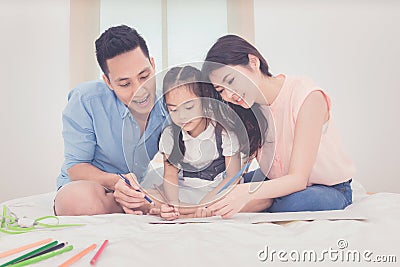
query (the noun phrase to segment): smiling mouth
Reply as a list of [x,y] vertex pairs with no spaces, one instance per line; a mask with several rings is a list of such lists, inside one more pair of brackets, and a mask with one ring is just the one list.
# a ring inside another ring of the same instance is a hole
[[238,99],[234,100],[238,103],[236,104],[242,104],[244,101],[244,95],[240,96]]
[[143,105],[147,103],[149,99],[150,95],[147,95],[147,96],[138,100],[132,100],[132,102],[140,105]]

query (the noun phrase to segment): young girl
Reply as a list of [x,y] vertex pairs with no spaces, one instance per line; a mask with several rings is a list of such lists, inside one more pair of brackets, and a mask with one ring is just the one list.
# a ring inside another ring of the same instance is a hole
[[[260,211],[270,206],[267,211],[275,212],[282,211],[309,211],[342,209],[352,203],[352,193],[350,183],[354,173],[354,166],[345,153],[337,133],[331,113],[331,102],[326,93],[309,79],[301,77],[294,77],[283,75],[272,76],[269,72],[267,62],[255,47],[240,37],[233,35],[228,35],[221,38],[212,46],[207,55],[202,71],[210,80],[221,97],[233,106],[240,106],[246,109],[259,105],[264,111],[265,117],[271,116],[275,124],[274,141],[275,153],[271,155],[271,142],[266,142],[261,146],[257,158],[261,172],[268,177],[267,181],[237,185],[225,198],[208,207],[217,214],[228,218],[239,211]],[[258,188],[253,192],[250,188]]]
[[194,208],[193,204],[205,204],[214,197],[217,193],[241,168],[240,150],[238,138],[225,122],[229,121],[226,116],[223,121],[216,119],[211,109],[210,99],[216,101],[212,96],[213,91],[212,85],[201,82],[201,72],[196,68],[189,66],[183,67],[174,67],[166,73],[163,83],[164,100],[173,123],[164,130],[160,138],[159,149],[164,158],[164,178],[163,186],[166,200],[170,204],[183,206],[192,204],[192,208],[170,209],[164,206],[161,210],[161,217],[173,219],[180,214],[192,213],[198,208]]

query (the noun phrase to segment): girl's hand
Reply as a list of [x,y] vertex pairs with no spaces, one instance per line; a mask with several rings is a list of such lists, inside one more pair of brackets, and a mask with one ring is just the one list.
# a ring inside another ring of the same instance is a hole
[[206,209],[209,210],[214,214],[221,217],[225,219],[231,217],[235,214],[241,211],[246,204],[251,201],[252,196],[249,191],[249,187],[248,184],[239,184],[234,187],[227,195],[220,200],[214,203]]
[[147,214],[147,215],[151,215],[160,216],[161,212],[161,209],[158,207],[152,207],[154,208],[150,208]]
[[160,210],[160,216],[166,220],[174,220],[180,217],[179,209],[173,206],[165,204],[162,204]]

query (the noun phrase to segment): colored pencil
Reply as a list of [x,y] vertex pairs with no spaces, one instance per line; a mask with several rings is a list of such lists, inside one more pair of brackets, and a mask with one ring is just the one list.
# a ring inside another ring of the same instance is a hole
[[250,163],[246,163],[241,170],[237,171],[239,172],[231,178],[217,193],[218,194],[227,188],[244,173],[250,165]]
[[33,255],[52,247],[57,245],[58,243],[58,241],[54,241],[52,242],[47,244],[39,248],[29,252],[16,258],[5,263],[1,265],[0,266],[1,267],[7,266],[13,264]]
[[49,248],[43,251],[37,253],[26,258],[20,260],[16,263],[23,261],[39,256],[50,252],[55,251],[62,248],[67,244],[68,244],[66,241],[65,243],[61,243],[55,246]]
[[69,246],[68,246],[59,250],[54,251],[38,256],[25,261],[22,261],[18,263],[8,266],[10,267],[19,267],[28,265],[36,263],[44,260],[61,254],[69,251],[73,249],[73,246],[71,245]]
[[91,251],[96,248],[96,244],[92,244],[92,245],[83,250],[66,261],[60,265],[58,266],[61,267],[67,267],[74,263],[83,257]]
[[0,253],[0,258],[2,258],[18,253],[28,249],[32,248],[45,244],[49,243],[52,239],[50,238],[39,241],[16,248]]
[[[117,175],[123,180],[124,180],[124,181],[127,185],[131,186],[131,184],[129,180],[122,175],[123,174],[118,173]],[[146,194],[144,197],[146,201],[148,201],[151,205],[153,202]],[[141,192],[140,190],[136,190],[137,192]]]
[[95,265],[95,264],[100,256],[104,249],[108,243],[108,240],[105,240],[99,249],[91,260],[90,263],[91,265]]

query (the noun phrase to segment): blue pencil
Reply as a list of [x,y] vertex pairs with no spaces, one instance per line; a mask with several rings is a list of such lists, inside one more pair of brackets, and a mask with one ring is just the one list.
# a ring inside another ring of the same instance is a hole
[[249,167],[250,163],[246,163],[241,170],[237,171],[239,172],[231,178],[217,193],[218,194],[227,188],[237,179],[242,175],[245,170]]
[[[131,184],[129,180],[122,175],[123,174],[118,173],[118,176],[123,180],[124,180],[127,185],[131,186]],[[151,204],[154,202],[146,195],[144,196],[145,200],[146,200]],[[140,190],[136,190],[137,192],[141,192]]]

